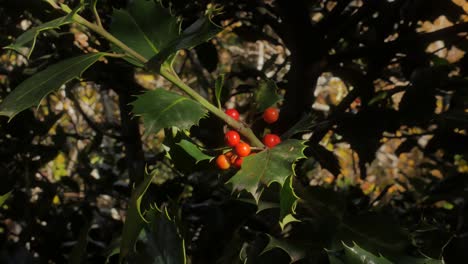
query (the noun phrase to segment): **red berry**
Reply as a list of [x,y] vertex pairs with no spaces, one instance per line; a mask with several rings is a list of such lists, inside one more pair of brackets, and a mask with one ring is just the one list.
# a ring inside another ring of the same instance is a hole
[[237,168],[241,168],[242,162],[243,164],[243,159],[242,157],[238,157],[234,162],[234,163],[233,165]]
[[225,112],[227,115],[236,120],[239,120],[239,116],[240,116],[238,111],[235,109],[227,109]]
[[227,157],[226,156],[222,154],[223,155],[219,155],[216,160],[217,167],[223,170],[225,170],[229,169],[230,165],[230,162],[229,162]]
[[272,148],[282,142],[281,141],[280,137],[275,134],[266,134],[263,138],[263,142],[268,148]]
[[242,142],[240,143],[239,143],[235,146],[235,150],[238,156],[240,157],[244,157],[249,155],[251,151],[250,145],[246,143]]
[[263,114],[263,118],[266,123],[271,124],[277,121],[279,117],[279,112],[278,108],[270,107],[266,109]]
[[237,145],[240,141],[240,136],[238,132],[233,130],[229,130],[225,135],[225,140],[227,145],[233,147]]

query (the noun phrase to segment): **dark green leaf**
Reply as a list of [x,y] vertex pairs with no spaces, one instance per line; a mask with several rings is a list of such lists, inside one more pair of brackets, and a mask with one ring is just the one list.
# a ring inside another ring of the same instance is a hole
[[186,152],[196,160],[196,164],[197,163],[204,160],[209,160],[213,158],[212,156],[207,155],[200,150],[199,147],[189,141],[185,140],[181,140],[177,145],[181,146]]
[[144,248],[143,252],[138,252],[137,260],[133,263],[174,264],[181,264],[186,263],[185,246],[184,240],[180,237],[174,221],[169,215],[167,208],[160,210],[155,207],[145,213],[145,217],[149,222],[145,228],[145,237],[142,242],[143,242]]
[[28,58],[30,57],[34,49],[37,37],[40,33],[47,30],[56,29],[64,25],[69,24],[73,22],[73,15],[80,9],[76,9],[67,15],[42,24],[36,27],[31,28],[18,37],[13,43],[3,48],[10,49],[14,50],[19,53]]
[[281,227],[283,227],[290,222],[297,221],[293,216],[295,212],[296,205],[299,198],[295,193],[292,186],[293,174],[287,178],[287,179],[283,185],[280,194],[280,223]]
[[[126,10],[114,10],[112,18],[112,23],[110,29],[112,34],[124,43],[147,59],[149,59],[155,55],[170,42],[179,36],[180,26],[179,19],[171,15],[169,10],[165,9],[159,2],[141,0],[130,1]],[[141,67],[142,64],[128,57],[127,60]],[[113,51],[122,52],[118,47],[112,45]]]
[[125,222],[123,227],[122,234],[122,239],[120,245],[120,252],[119,260],[120,264],[124,258],[129,254],[134,251],[135,244],[139,235],[145,224],[145,220],[142,214],[140,206],[143,196],[147,190],[151,183],[155,173],[151,173],[151,175],[146,175],[144,179],[133,191],[130,199]]
[[255,92],[255,101],[257,105],[257,111],[262,112],[267,108],[277,103],[282,98],[278,95],[277,91],[278,89],[275,82],[273,80],[267,79],[261,81],[258,88]]
[[11,196],[12,192],[12,191],[9,192],[5,194],[1,195],[0,196],[0,207],[5,203],[7,199]]
[[312,127],[316,124],[315,119],[316,121],[316,117],[310,113],[304,113],[300,120],[284,133],[281,136],[282,140],[287,139],[298,133],[301,133],[310,131]]
[[344,262],[348,264],[392,264],[392,262],[381,256],[378,257],[367,251],[363,249],[356,244],[354,244],[354,247],[350,247],[343,243],[343,244],[345,251],[345,260]]
[[267,149],[258,153],[244,158],[242,168],[227,182],[233,184],[234,190],[245,190],[252,194],[254,198],[258,201],[264,186],[267,186],[274,182],[278,182],[282,186],[288,177],[294,175],[293,168],[294,161],[304,157],[303,152],[304,148],[303,141],[291,139],[278,145],[271,149]]
[[395,256],[393,257],[394,261],[391,261],[383,256],[378,256],[362,248],[355,243],[353,247],[351,247],[343,243],[344,251],[332,251],[326,250],[329,258],[330,263],[335,264],[390,264],[394,263],[403,264],[443,264],[443,261],[423,257],[419,258],[401,255]]
[[207,111],[197,102],[188,98],[160,88],[155,90],[146,92],[138,97],[135,101],[131,103],[133,106],[133,113],[138,116],[142,116],[144,120],[146,131],[145,133],[156,132],[162,129],[174,126],[180,129],[188,129],[192,126],[198,124],[199,120],[206,115]]
[[221,94],[224,83],[225,74],[220,74],[217,78],[215,84],[215,96],[217,101],[218,107],[221,107]]
[[304,258],[305,258],[306,254],[306,252],[303,248],[296,244],[290,242],[283,239],[278,239],[271,236],[267,234],[269,241],[262,253],[266,252],[275,248],[278,248],[286,252],[289,256],[291,260],[290,263],[292,263]]
[[92,53],[64,60],[51,66],[27,79],[14,89],[3,101],[0,106],[0,115],[8,116],[11,119],[18,113],[28,108],[39,104],[40,102],[45,96],[61,87],[64,84],[76,78],[80,77],[83,72],[106,54],[102,53]]
[[209,17],[204,17],[199,19],[183,31],[181,35],[166,45],[164,47],[158,54],[152,57],[145,67],[152,70],[158,71],[163,62],[169,57],[174,54],[179,50],[184,49],[190,49],[212,38],[218,34],[222,30],[212,22]]

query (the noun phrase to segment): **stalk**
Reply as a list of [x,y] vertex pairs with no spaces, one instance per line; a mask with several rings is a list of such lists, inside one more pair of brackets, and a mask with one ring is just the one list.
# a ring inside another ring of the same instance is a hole
[[[254,147],[264,148],[263,143],[258,139],[250,128],[241,122],[237,121],[233,119],[208,101],[189,86],[182,81],[176,73],[171,70],[165,69],[161,69],[158,73],[170,82],[185,92],[209,111],[221,119],[231,127],[236,130],[246,138],[250,143]],[[133,57],[142,63],[145,64],[149,61],[140,54],[115,37],[101,26],[90,22],[78,14],[73,15],[74,21],[88,28],[106,39],[121,49],[128,55]],[[67,6],[62,3],[61,8],[64,12],[69,13],[73,11]]]

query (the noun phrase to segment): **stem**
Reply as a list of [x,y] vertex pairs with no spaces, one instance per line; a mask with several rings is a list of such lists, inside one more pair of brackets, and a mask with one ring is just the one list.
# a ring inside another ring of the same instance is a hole
[[242,123],[237,121],[233,119],[227,115],[221,110],[216,107],[195,91],[181,80],[172,70],[162,69],[159,74],[185,92],[190,96],[197,101],[204,107],[215,115],[217,116],[230,126],[246,137],[254,147],[258,147],[263,148],[264,146],[262,142],[257,138],[251,129]]
[[98,12],[97,11],[97,0],[93,0],[92,7],[92,11],[95,17],[97,26],[103,28],[101,20]]
[[[252,146],[257,147],[264,148],[263,143],[258,139],[250,128],[244,124],[233,119],[208,101],[194,90],[182,81],[173,70],[161,67],[159,74],[179,88],[201,104],[204,107],[218,117],[245,137],[246,137]],[[107,31],[101,26],[99,26],[90,22],[76,13],[73,17],[76,22],[86,27],[100,35],[123,50],[129,55],[140,61],[141,63],[145,64],[149,61],[140,54],[122,42]],[[68,6],[62,4],[62,10],[69,14],[72,10]]]

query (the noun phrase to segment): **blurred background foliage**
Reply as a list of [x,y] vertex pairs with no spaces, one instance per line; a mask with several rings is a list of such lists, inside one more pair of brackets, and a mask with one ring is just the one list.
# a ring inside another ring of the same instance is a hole
[[[208,4],[220,4],[224,11],[213,19],[225,28],[216,38],[189,51],[182,51],[174,66],[186,83],[214,102],[214,84],[218,75],[227,74],[222,103],[227,108],[236,107],[260,135],[266,131],[251,100],[262,79],[269,78],[275,82],[284,101],[281,106],[281,122],[270,129],[281,134],[307,114],[314,116],[305,130],[293,136],[307,140],[306,159],[297,164],[294,184],[300,197],[296,217],[302,222],[292,223],[282,230],[274,220],[275,208],[257,213],[254,205],[234,199],[215,166],[206,161],[197,163],[176,144],[187,135],[168,130],[146,135],[139,119],[131,115],[129,103],[144,89],[170,88],[170,84],[157,76],[131,67],[113,58],[92,68],[81,81],[75,81],[44,99],[38,108],[25,111],[10,121],[0,118],[0,194],[14,191],[0,210],[0,263],[65,263],[79,247],[86,249],[80,258],[83,263],[103,263],[118,243],[133,183],[142,179],[145,169],[159,171],[145,198],[160,205],[176,203],[180,232],[185,240],[189,263],[240,263],[239,254],[250,263],[290,263],[286,252],[278,249],[259,255],[268,241],[266,234],[302,248],[288,252],[303,252],[297,263],[329,263],[325,249],[342,250],[341,240],[351,247],[353,241],[374,254],[425,256],[455,264],[467,258],[468,226],[466,203],[468,196],[468,95],[467,62],[468,2],[464,0],[312,0],[289,1],[281,0],[195,1],[167,0],[162,3],[183,18],[183,28],[201,15]],[[30,60],[9,50],[0,50],[0,100],[22,81],[48,65],[73,55],[109,49],[108,43],[80,26],[73,24],[62,29],[41,34]],[[56,18],[58,14],[41,1],[0,1],[0,46],[6,46],[28,28]],[[214,117],[208,117],[190,131],[190,136],[208,150],[223,145],[223,124]],[[125,7],[125,1],[102,0],[97,3],[105,26],[109,26],[112,9]],[[80,1],[64,1],[72,7]]]

